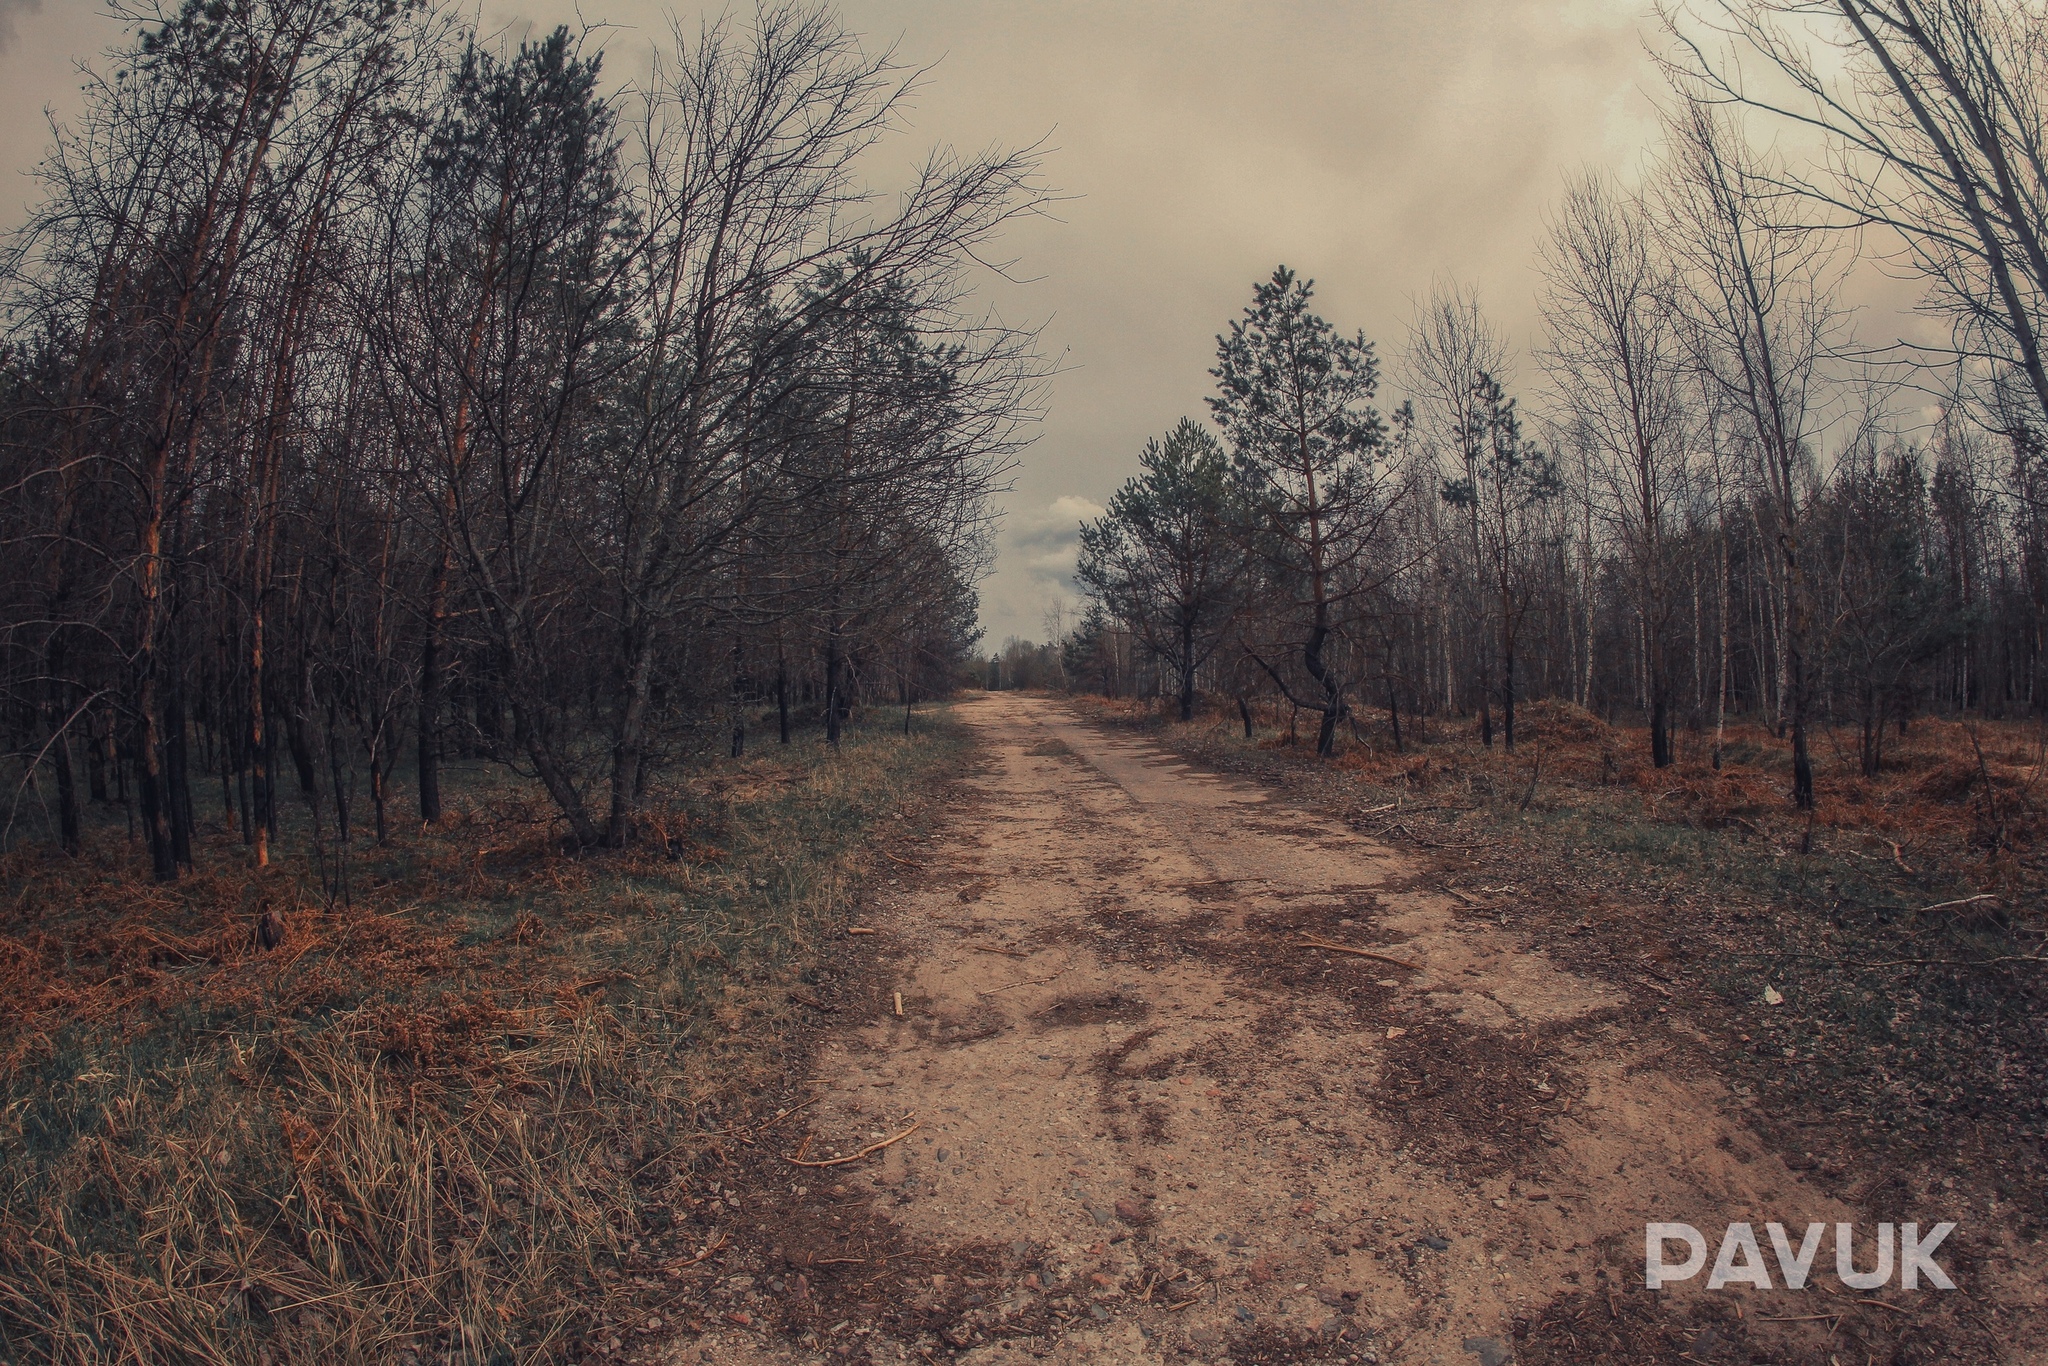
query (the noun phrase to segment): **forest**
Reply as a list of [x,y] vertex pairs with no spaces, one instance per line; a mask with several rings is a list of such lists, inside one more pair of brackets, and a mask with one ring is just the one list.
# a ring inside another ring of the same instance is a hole
[[[772,704],[787,744],[793,707],[836,730],[857,697],[910,704],[943,691],[971,643],[989,508],[1033,415],[1041,372],[1031,335],[972,310],[976,254],[1046,199],[1031,152],[933,153],[886,195],[862,179],[861,158],[889,134],[919,74],[859,45],[828,13],[791,5],[673,35],[650,71],[612,94],[596,54],[566,28],[507,47],[480,39],[454,5],[409,0],[281,0],[265,4],[121,5],[129,29],[38,170],[41,203],[8,244],[0,461],[0,710],[17,771],[12,823],[80,849],[89,809],[119,808],[163,881],[195,866],[194,829],[219,802],[261,866],[285,803],[307,805],[310,837],[337,847],[441,816],[443,759],[486,755],[534,774],[580,848],[627,845],[649,779],[678,754],[744,751],[747,715]],[[413,790],[395,811],[391,775],[403,762]]]
[[[1622,20],[1659,123],[1640,153],[1553,175],[1529,254],[1533,327],[1465,276],[1403,279],[1408,313],[1376,338],[1311,249],[1326,207],[1260,198],[1258,252],[1201,217],[1207,277],[1172,266],[1174,300],[1118,291],[1181,254],[1163,200],[1121,225],[1087,205],[1164,183],[1055,180],[1116,150],[1203,188],[1208,147],[1146,80],[1168,78],[1217,119],[1245,110],[1185,74],[1240,53],[1415,59],[1441,7],[1304,5],[1292,48],[1236,7],[1187,7],[1171,33],[1116,7],[924,7],[893,45],[815,0],[531,27],[470,0],[95,0],[106,16],[0,255],[0,1360],[60,1363],[957,1363],[1631,1366],[1701,1361],[2005,1362],[2038,1338],[2048,1200],[2042,836],[2048,832],[2048,24],[2019,0],[1677,0]],[[1122,486],[1032,544],[1076,547],[1041,640],[983,641],[1002,621],[1013,494],[1045,470]],[[1797,1279],[1663,1288],[1634,1259],[1650,1230],[1810,1222]],[[1143,357],[1006,316],[1044,256],[1086,282],[1098,343],[1169,316],[1198,343],[1170,407]],[[939,72],[904,55],[948,39],[986,64],[941,126],[1072,104],[1072,129],[957,151],[912,117]],[[1142,447],[1092,451],[1042,425],[1087,363]],[[1271,162],[1311,84],[1286,63],[1252,153]],[[1043,52],[1128,64],[1099,90],[1030,65]],[[1127,74],[1161,117],[1101,128]],[[1827,1227],[1845,1295],[1801,1289]],[[0,52],[46,17],[0,2]],[[1937,1252],[1965,1294],[1916,1283]]]
[[[1719,23],[1671,30],[1662,140],[1635,180],[1583,172],[1554,201],[1537,244],[1543,330],[1531,356],[1519,357],[1471,288],[1441,279],[1418,301],[1404,336],[1387,352],[1317,315],[1310,281],[1281,266],[1218,338],[1208,425],[1189,418],[1145,445],[1139,473],[1081,533],[1081,619],[1047,648],[1014,643],[1021,676],[1107,694],[1174,697],[1184,721],[1204,694],[1240,710],[1248,737],[1259,706],[1308,717],[1323,755],[1343,733],[1395,748],[1431,720],[1475,724],[1484,745],[1516,749],[1518,703],[1554,698],[1640,727],[1653,765],[1672,763],[1675,731],[1699,736],[1716,768],[1731,717],[1757,721],[1791,746],[1790,802],[1812,807],[1815,734],[1853,731],[1851,767],[1870,778],[1917,716],[2032,718],[2044,700],[2043,624],[2048,605],[2048,391],[2038,338],[2048,286],[2040,116],[2029,97],[2042,39],[2032,20],[1991,6],[1846,6],[1832,38],[1847,68],[1825,73],[1769,6],[1709,6]],[[1847,300],[1859,270],[1916,279],[1928,336],[1914,343],[1879,335]],[[1778,146],[1786,127],[1826,140],[1820,171]],[[1739,71],[1716,43],[1738,39],[1752,69]]]

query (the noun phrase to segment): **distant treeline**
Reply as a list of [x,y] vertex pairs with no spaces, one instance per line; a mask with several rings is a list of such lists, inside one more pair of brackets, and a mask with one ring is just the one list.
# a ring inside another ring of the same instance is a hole
[[[262,863],[283,795],[309,803],[316,837],[351,839],[352,822],[437,819],[444,757],[477,753],[517,764],[544,785],[576,845],[626,844],[653,772],[683,751],[743,747],[745,718],[772,704],[821,718],[831,739],[857,698],[908,702],[946,687],[972,646],[990,492],[1008,469],[1042,377],[1032,338],[972,311],[971,278],[1005,223],[1045,202],[1031,153],[933,154],[881,197],[860,179],[864,155],[893,132],[914,73],[863,46],[823,9],[784,3],[673,35],[620,96],[606,93],[597,56],[565,30],[508,48],[478,38],[460,6],[435,0],[122,1],[127,37],[107,54],[39,171],[42,198],[6,258],[0,428],[0,724],[22,780],[5,805],[45,803],[66,847],[79,848],[87,801],[127,801],[159,878],[192,864],[199,807],[223,803]],[[403,765],[415,794],[394,811],[392,777]]]
[[[1016,642],[1006,673],[1105,691],[1177,693],[1184,718],[1198,693],[1280,697],[1317,718],[1324,753],[1345,727],[1381,723],[1399,747],[1404,716],[1473,716],[1484,741],[1514,748],[1517,700],[1551,696],[1645,722],[1654,763],[1672,762],[1674,727],[1719,734],[1729,715],[1759,716],[1792,740],[1794,801],[1812,804],[1811,727],[1855,724],[1864,773],[1881,767],[1888,729],[1923,711],[2024,715],[2047,704],[2048,386],[2039,337],[2048,315],[2048,135],[2037,19],[2023,8],[1954,0],[1859,0],[1803,22],[1782,4],[1705,0],[1669,20],[1665,139],[1638,186],[1590,175],[1569,184],[1540,241],[1544,326],[1527,407],[1513,395],[1513,357],[1469,290],[1440,283],[1418,310],[1388,385],[1373,347],[1314,314],[1309,283],[1280,268],[1218,342],[1211,426],[1187,420],[1145,447],[1142,470],[1081,535],[1087,613],[1053,653]],[[1950,325],[1944,347],[1859,346],[1840,292],[1856,262],[1920,274],[1926,311]],[[1788,113],[1829,138],[1822,170],[1809,169],[1759,145]]]

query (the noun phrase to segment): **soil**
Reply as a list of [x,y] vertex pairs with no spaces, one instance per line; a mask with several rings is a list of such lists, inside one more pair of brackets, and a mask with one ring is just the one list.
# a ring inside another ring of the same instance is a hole
[[[891,854],[900,872],[814,998],[821,1015],[809,1078],[791,1078],[786,1115],[737,1138],[687,1223],[708,1256],[667,1274],[675,1296],[666,1316],[588,1345],[593,1358],[712,1363],[1338,1361],[1497,1366],[1512,1362],[2031,1362],[2048,1360],[2012,1323],[2042,1320],[2044,1255],[1960,1193],[1894,1176],[1854,1198],[1823,1188],[1761,1136],[1758,1107],[1701,1063],[1718,1044],[1668,992],[1571,972],[1446,883],[1446,868],[1242,781],[1206,773],[1136,737],[1095,729],[1053,701],[1007,693],[959,704],[986,757],[931,836]],[[1690,1222],[1716,1243],[1728,1223],[1876,1222],[1958,1220],[1939,1257],[1958,1290],[1842,1290],[1823,1252],[1808,1290],[1704,1289],[1704,1275],[1651,1293],[1642,1285],[1645,1222]]]

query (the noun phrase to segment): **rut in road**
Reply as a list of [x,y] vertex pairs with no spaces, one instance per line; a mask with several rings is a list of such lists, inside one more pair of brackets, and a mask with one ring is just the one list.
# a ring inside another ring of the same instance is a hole
[[[1197,772],[1139,740],[1106,736],[1047,700],[1001,695],[957,706],[988,756],[974,803],[940,829],[920,875],[873,918],[901,972],[902,1017],[883,999],[871,1020],[830,1036],[815,1058],[810,1157],[844,1154],[920,1123],[911,1137],[815,1179],[863,1194],[911,1237],[942,1247],[1010,1249],[1048,1273],[994,1286],[967,1318],[952,1354],[962,1361],[1147,1362],[1196,1359],[1497,1363],[1513,1360],[1513,1321],[1574,1292],[1609,1307],[1623,1267],[1638,1274],[1645,1221],[1857,1217],[1809,1187],[1742,1129],[1734,1103],[1711,1082],[1666,1076],[1640,1031],[1659,1006],[1561,971],[1528,944],[1468,914],[1407,855],[1274,801],[1250,785]],[[917,1348],[844,1321],[812,1347],[721,1328],[675,1348],[680,1361],[924,1359]],[[1004,1326],[1035,1309],[1048,1331],[1010,1337]],[[1311,938],[1383,955],[1375,958],[1313,946]],[[1050,1307],[1033,1296],[1066,1287]]]

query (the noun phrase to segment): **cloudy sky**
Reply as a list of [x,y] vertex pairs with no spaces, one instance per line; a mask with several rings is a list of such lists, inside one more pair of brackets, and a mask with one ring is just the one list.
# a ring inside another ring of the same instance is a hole
[[[1046,177],[1068,197],[1055,219],[1025,224],[1006,243],[1030,283],[1003,286],[992,301],[1008,319],[1042,325],[1044,346],[1062,364],[1038,438],[1017,471],[982,609],[989,640],[1042,636],[1045,608],[1069,593],[1075,527],[1133,472],[1141,443],[1185,415],[1201,416],[1216,335],[1278,262],[1315,279],[1323,313],[1344,328],[1363,328],[1387,357],[1398,350],[1411,301],[1441,275],[1477,285],[1489,310],[1523,348],[1535,329],[1533,248],[1544,210],[1566,175],[1585,167],[1634,168],[1654,136],[1654,75],[1643,50],[1647,6],[1634,0],[1326,0],[1157,3],[1135,0],[842,0],[848,26],[933,71],[893,152],[907,166],[930,144],[1046,143]],[[98,0],[0,0],[0,159],[17,175],[0,182],[0,213],[17,218],[46,138],[45,109],[61,118],[78,96],[74,62],[94,55],[115,33]],[[607,21],[608,69],[622,79],[643,66],[649,42],[666,33],[669,5],[649,0],[479,0],[486,27]],[[693,26],[697,6],[675,6]]]

